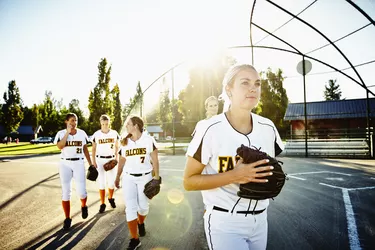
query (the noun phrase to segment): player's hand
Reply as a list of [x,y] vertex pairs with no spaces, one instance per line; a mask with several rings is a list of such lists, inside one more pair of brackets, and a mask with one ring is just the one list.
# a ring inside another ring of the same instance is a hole
[[[260,160],[256,162],[249,164],[244,164],[242,159],[240,159],[237,163],[234,169],[232,170],[234,175],[234,183],[242,184],[250,182],[263,183],[267,182],[269,180],[262,178],[273,174],[272,173],[271,171],[273,168],[273,166],[265,166],[256,168],[256,165],[257,166],[269,163],[267,159]],[[263,171],[267,171],[263,173],[261,173]]]
[[116,188],[120,188],[120,179],[121,178],[117,177],[116,176],[115,183]]
[[67,132],[70,133],[71,133],[72,129],[72,126],[69,124],[67,124]]

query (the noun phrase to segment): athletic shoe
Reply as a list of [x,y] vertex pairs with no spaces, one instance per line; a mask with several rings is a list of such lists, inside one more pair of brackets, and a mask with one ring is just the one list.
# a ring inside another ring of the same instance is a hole
[[132,238],[129,243],[128,248],[127,246],[127,250],[134,250],[141,246],[141,243],[139,239]]
[[85,207],[81,207],[81,214],[83,219],[86,219],[88,216],[88,208],[86,205]]
[[138,227],[139,235],[142,237],[146,235],[145,226],[144,222],[143,224],[138,224]]
[[103,213],[104,212],[106,208],[106,204],[101,204],[100,206],[99,213]]
[[115,199],[113,198],[109,199],[108,200],[112,208],[116,208]]
[[72,219],[71,218],[67,218],[64,220],[63,229],[65,230],[69,230],[70,226],[71,228],[71,223]]

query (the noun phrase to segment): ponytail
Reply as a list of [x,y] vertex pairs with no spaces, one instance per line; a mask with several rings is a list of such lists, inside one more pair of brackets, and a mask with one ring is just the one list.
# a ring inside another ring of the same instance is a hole
[[126,146],[128,142],[128,138],[129,138],[133,135],[129,133],[126,137],[121,140],[121,144],[122,146]]

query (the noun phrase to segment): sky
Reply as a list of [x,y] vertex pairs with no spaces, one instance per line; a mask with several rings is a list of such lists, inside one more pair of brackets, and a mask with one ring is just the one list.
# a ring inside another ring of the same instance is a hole
[[[191,0],[187,1],[165,0],[135,0],[109,1],[69,0],[65,1],[51,0],[0,0],[0,89],[1,97],[7,89],[9,81],[16,80],[24,104],[29,106],[43,102],[45,91],[51,91],[54,98],[62,101],[66,106],[73,99],[79,99],[82,109],[87,109],[89,91],[94,88],[97,82],[97,65],[104,56],[112,66],[111,87],[118,82],[121,92],[121,100],[124,105],[135,93],[136,84],[139,80],[144,90],[160,75],[175,65],[185,60],[203,63],[209,62],[208,57],[218,50],[233,46],[250,45],[249,23],[252,1],[238,0]],[[299,16],[311,23],[334,41],[370,22],[342,0],[330,1],[318,1]],[[296,72],[296,66],[302,56],[273,50],[255,49],[254,56],[254,66],[260,71],[265,70],[269,67],[273,69],[281,68],[286,78],[284,83],[290,102],[303,102],[303,78]],[[312,70],[306,77],[307,101],[323,101],[324,86],[329,79],[336,79],[341,88],[343,98],[349,99],[366,97],[366,91],[356,83],[338,73],[320,74],[333,70],[312,60]],[[353,65],[364,63],[375,59],[375,27],[372,24],[351,36],[336,43]],[[297,20],[293,20],[274,33],[291,43],[302,52],[305,53],[326,44],[327,40]],[[253,22],[269,31],[273,31],[292,18],[265,1],[259,0],[254,11]],[[308,54],[341,69],[349,67],[348,62],[332,45]],[[253,26],[253,42],[257,45],[291,48],[272,37],[266,37],[264,32]],[[189,64],[183,64],[174,71],[175,95],[187,84],[186,70]],[[301,11],[313,1],[276,0],[275,2],[295,14]],[[375,62],[357,68],[359,74],[367,86],[375,85],[372,75],[375,69]],[[252,63],[250,49],[232,49],[227,51],[241,63]],[[357,4],[375,20],[375,0],[356,0]],[[149,96],[157,97],[161,80],[147,92]],[[360,82],[358,75],[351,69],[344,72]],[[170,73],[166,80],[171,81]],[[375,93],[375,87],[371,89]]]

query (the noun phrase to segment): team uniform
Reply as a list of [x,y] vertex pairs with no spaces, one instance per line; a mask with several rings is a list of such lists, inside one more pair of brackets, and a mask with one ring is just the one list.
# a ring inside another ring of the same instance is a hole
[[96,143],[96,160],[98,173],[98,177],[99,189],[103,190],[106,186],[106,175],[108,180],[108,188],[114,189],[114,182],[116,177],[117,171],[117,166],[114,168],[106,172],[103,167],[104,164],[113,159],[115,159],[115,154],[118,152],[115,152],[115,147],[120,137],[117,131],[111,129],[108,133],[105,133],[100,130],[96,131],[93,135],[92,141]]
[[[237,194],[239,190],[239,184],[229,184],[229,185],[202,191],[203,200],[206,211],[204,215],[205,229],[209,249],[266,249],[267,241],[267,208],[269,204],[269,200],[253,200],[240,198]],[[188,148],[187,155],[194,158],[198,161],[205,165],[202,174],[217,174],[232,170],[240,158],[236,158],[236,150],[241,144],[259,149],[273,157],[281,153],[284,147],[277,130],[272,121],[268,119],[255,114],[251,113],[253,126],[252,131],[248,134],[244,134],[234,129],[224,113],[213,117],[203,123],[197,125],[195,134]]]
[[[65,147],[61,150],[59,167],[59,171],[62,189],[62,201],[69,201],[71,197],[71,183],[72,177],[75,181],[76,189],[78,195],[80,199],[84,199],[87,197],[84,158],[83,146],[88,143],[88,138],[86,132],[82,130],[77,128],[77,131],[75,135],[69,135],[66,141]],[[68,131],[65,129],[59,131],[56,135],[54,140],[54,144],[57,144],[64,136]]]
[[153,137],[142,133],[141,137],[135,142],[128,138],[126,146],[121,146],[119,153],[122,157],[127,158],[123,170],[122,181],[124,200],[126,204],[126,218],[128,222],[137,219],[137,213],[143,216],[147,215],[149,211],[149,200],[143,192],[145,184],[151,180],[153,167],[151,163],[151,154],[156,148],[156,144]]

